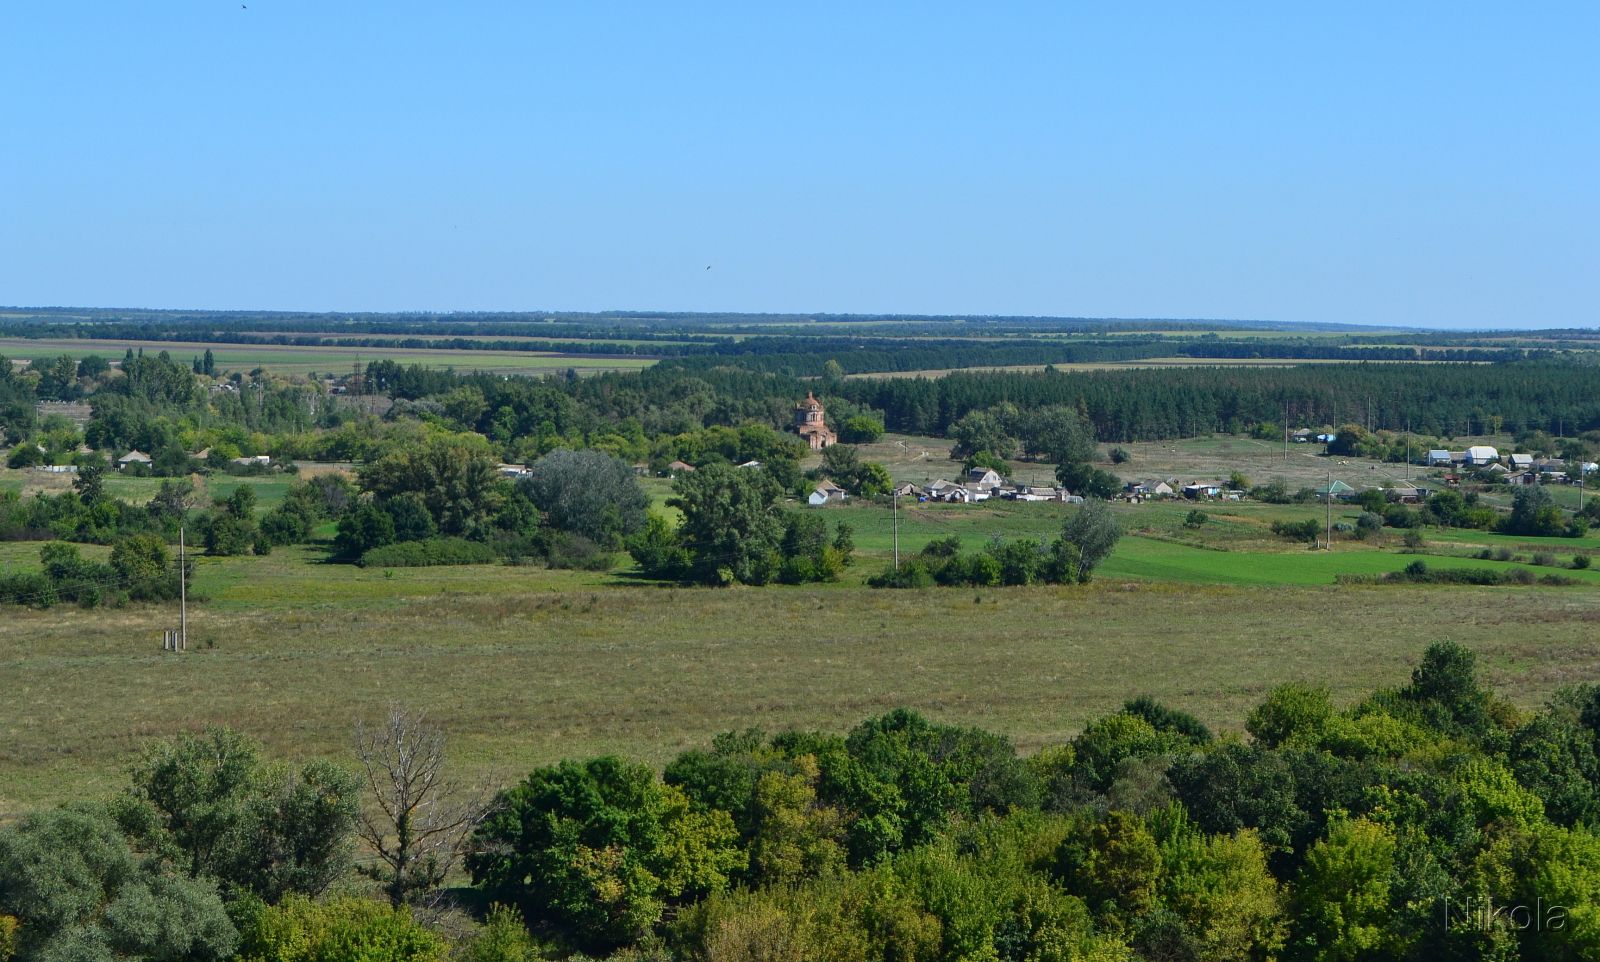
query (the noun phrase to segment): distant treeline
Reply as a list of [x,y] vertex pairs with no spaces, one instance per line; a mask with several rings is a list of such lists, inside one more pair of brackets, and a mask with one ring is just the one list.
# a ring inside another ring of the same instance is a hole
[[1359,424],[1377,430],[1409,430],[1420,435],[1447,437],[1541,429],[1570,434],[1600,428],[1600,368],[1531,361],[1513,364],[1339,364],[1265,368],[1205,367],[1076,372],[958,372],[936,378],[836,379],[809,380],[728,366],[693,369],[670,362],[639,372],[603,374],[581,379],[506,380],[485,375],[464,375],[383,361],[368,367],[372,387],[400,399],[423,400],[469,386],[481,392],[481,415],[487,422],[503,416],[523,430],[544,425],[558,434],[593,432],[607,424],[637,423],[649,434],[754,420],[781,428],[790,422],[794,401],[814,389],[828,402],[831,419],[859,411],[878,412],[889,431],[943,436],[965,414],[1009,403],[1024,410],[1060,405],[1083,410],[1102,442],[1158,440],[1224,431],[1241,433],[1261,424],[1300,426]]
[[827,374],[830,360],[845,374],[923,371],[981,367],[1128,362],[1160,357],[1366,361],[1398,361],[1433,360],[1495,362],[1522,360],[1529,356],[1526,351],[1501,349],[1424,350],[1412,347],[1340,346],[1316,340],[1226,340],[1215,338],[1178,339],[1128,336],[1098,340],[1038,339],[996,342],[967,339],[930,340],[898,338],[803,338],[769,337],[719,344],[673,361],[676,366],[699,370],[735,362],[743,368],[797,377],[818,377]]
[[1440,437],[1562,427],[1568,433],[1600,427],[1600,369],[1553,363],[1530,362],[1504,365],[1435,364],[1431,365],[1328,365],[1273,368],[1196,368],[1079,372],[959,372],[937,379],[866,379],[840,382],[833,390],[856,404],[883,411],[886,427],[897,432],[942,434],[965,413],[1009,402],[1024,410],[1056,404],[1078,407],[1089,416],[1101,441],[1158,440],[1222,431],[1245,431],[1258,424],[1282,424],[1286,416],[1292,427],[1357,423],[1374,429],[1409,430]]

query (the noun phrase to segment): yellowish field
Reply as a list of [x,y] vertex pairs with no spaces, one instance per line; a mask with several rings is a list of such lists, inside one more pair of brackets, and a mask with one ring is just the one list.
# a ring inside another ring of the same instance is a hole
[[42,360],[65,354],[76,358],[93,354],[117,361],[129,349],[152,352],[167,351],[176,359],[186,360],[212,350],[219,369],[247,371],[259,367],[283,374],[347,373],[356,361],[393,360],[401,363],[508,374],[554,373],[572,368],[584,373],[618,370],[639,370],[656,362],[653,357],[592,355],[534,351],[468,351],[362,347],[230,344],[189,341],[162,341],[0,338],[0,355],[17,359]]
[[[1353,362],[1341,359],[1220,358],[1165,357],[1161,358],[1147,358],[1134,361],[1112,361],[1072,363],[988,366],[889,372],[868,372],[846,375],[847,379],[937,377],[958,372],[1035,372],[1044,370],[1047,366],[1063,371],[1086,371],[1210,367],[1289,367],[1311,364],[1344,364]],[[1411,360],[1407,361],[1366,361],[1360,363],[1381,364],[1430,364],[1443,362],[1428,360]]]

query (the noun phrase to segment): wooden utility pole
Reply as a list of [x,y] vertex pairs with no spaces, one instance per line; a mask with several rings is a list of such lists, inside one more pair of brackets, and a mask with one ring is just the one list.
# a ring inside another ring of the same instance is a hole
[[893,515],[893,541],[894,568],[897,573],[900,566],[899,544],[898,535],[898,487],[892,491]]
[[186,587],[186,552],[184,528],[180,524],[180,556],[179,560],[180,574],[180,613],[179,650],[187,651]]
[[1327,477],[1327,485],[1325,491],[1326,517],[1326,539],[1325,550],[1331,550],[1331,532],[1332,528],[1331,517],[1331,504],[1333,496],[1331,485],[1332,480],[1331,475],[1331,469],[1329,467]]

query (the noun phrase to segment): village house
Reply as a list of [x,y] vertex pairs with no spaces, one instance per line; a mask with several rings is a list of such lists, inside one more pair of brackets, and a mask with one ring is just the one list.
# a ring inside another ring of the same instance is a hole
[[808,503],[812,506],[821,506],[826,504],[843,502],[848,496],[845,490],[832,482],[827,480],[823,480],[817,484],[808,497]]
[[1474,466],[1486,466],[1500,460],[1500,455],[1496,447],[1484,445],[1467,447],[1465,454],[1465,463]]
[[255,456],[247,456],[231,459],[231,463],[237,466],[243,467],[268,466],[272,463],[269,455],[257,455]]
[[1016,491],[1011,495],[1012,499],[1026,502],[1057,501],[1060,497],[1059,489],[1051,486],[1025,486],[1018,486]]
[[1220,483],[1212,482],[1194,482],[1183,486],[1182,491],[1184,497],[1193,500],[1216,498],[1224,488]]
[[1129,482],[1124,487],[1124,493],[1142,498],[1152,498],[1171,497],[1175,493],[1173,487],[1165,480],[1151,480],[1149,481]]
[[1303,428],[1297,430],[1292,433],[1291,438],[1294,443],[1309,443],[1313,436],[1314,432],[1307,428]]
[[1426,490],[1418,486],[1402,484],[1390,487],[1386,492],[1386,496],[1389,501],[1405,504],[1412,504],[1419,503],[1425,499],[1427,494]]
[[502,463],[498,465],[498,472],[500,476],[508,478],[515,479],[531,476],[532,472],[526,466]]
[[807,443],[812,450],[819,450],[837,444],[837,436],[826,424],[824,407],[809,390],[806,399],[796,404],[794,429]]
[[692,472],[696,470],[695,467],[681,460],[674,460],[667,465],[667,472],[669,476],[676,477],[681,474]]
[[135,449],[128,452],[116,461],[118,470],[122,470],[131,465],[143,465],[148,466],[153,462],[151,457]]
[[1515,471],[1527,471],[1534,467],[1534,459],[1531,454],[1521,453],[1512,453],[1507,458],[1510,468]]
[[892,494],[897,497],[906,498],[921,498],[924,494],[923,489],[911,482],[903,482],[892,489]]
[[988,468],[975,467],[968,470],[966,482],[968,486],[974,486],[989,490],[995,489],[1002,485],[1003,480],[997,472]]
[[1450,451],[1443,449],[1432,449],[1427,452],[1426,463],[1429,467],[1436,466],[1447,466],[1455,462]]
[[1326,501],[1330,496],[1339,499],[1349,498],[1354,495],[1355,490],[1352,486],[1341,480],[1335,479],[1328,483],[1316,487],[1315,492],[1318,499]]

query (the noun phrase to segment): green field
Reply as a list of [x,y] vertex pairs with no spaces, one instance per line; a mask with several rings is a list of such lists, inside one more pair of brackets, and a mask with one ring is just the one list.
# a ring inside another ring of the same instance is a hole
[[354,363],[387,360],[439,368],[507,374],[535,374],[575,369],[582,373],[642,369],[655,363],[655,358],[630,356],[613,357],[533,351],[471,351],[463,350],[207,343],[202,341],[162,341],[0,338],[0,355],[15,359],[43,360],[64,354],[77,358],[93,354],[117,361],[130,348],[152,352],[167,351],[179,361],[201,355],[210,348],[220,371],[246,371],[262,368],[281,374],[347,374]]

